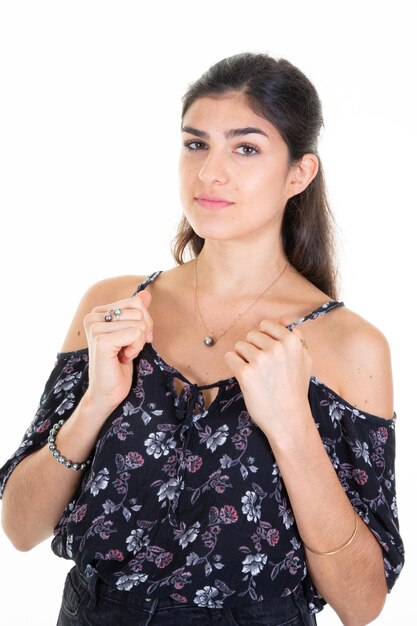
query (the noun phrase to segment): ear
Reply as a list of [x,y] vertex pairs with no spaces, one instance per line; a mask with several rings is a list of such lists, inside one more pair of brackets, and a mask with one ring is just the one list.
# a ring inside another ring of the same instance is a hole
[[317,156],[313,154],[304,154],[301,159],[291,166],[291,170],[288,182],[288,188],[289,198],[294,196],[304,191],[315,177],[319,168],[319,161]]

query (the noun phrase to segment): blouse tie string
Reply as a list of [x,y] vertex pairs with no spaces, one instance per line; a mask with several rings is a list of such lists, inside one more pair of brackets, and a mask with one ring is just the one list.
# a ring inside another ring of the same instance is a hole
[[[184,490],[184,478],[187,468],[187,452],[189,444],[193,431],[192,425],[206,414],[204,399],[202,392],[203,389],[210,388],[217,385],[207,385],[202,387],[186,382],[179,396],[175,399],[175,413],[180,422],[179,432],[180,448],[176,450],[178,455],[177,462],[177,472],[174,481],[174,488],[172,496],[169,500],[169,508],[168,515],[170,523],[174,527],[178,526],[177,510],[181,494]],[[171,384],[173,388],[173,382],[171,378]],[[195,410],[197,406],[197,413]]]

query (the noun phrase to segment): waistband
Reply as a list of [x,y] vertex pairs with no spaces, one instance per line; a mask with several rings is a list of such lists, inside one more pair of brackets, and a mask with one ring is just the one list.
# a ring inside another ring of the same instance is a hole
[[[72,582],[79,592],[87,590],[89,596],[87,605],[90,610],[94,610],[100,597],[127,605],[141,611],[154,615],[156,611],[160,612],[184,609],[188,607],[196,609],[197,605],[193,602],[179,603],[170,597],[154,598],[140,596],[136,593],[131,593],[127,591],[121,591],[108,585],[96,574],[90,577],[83,575],[76,566],[71,571]],[[243,598],[238,605],[226,608],[213,609],[212,612],[220,615],[232,612],[235,617],[250,618],[256,624],[257,615],[265,614],[265,611],[277,618],[284,618],[288,615],[293,615],[295,606],[299,612],[304,624],[313,626],[316,622],[315,617],[308,612],[307,604],[301,584],[295,591],[287,596],[274,598],[258,602],[247,603]]]

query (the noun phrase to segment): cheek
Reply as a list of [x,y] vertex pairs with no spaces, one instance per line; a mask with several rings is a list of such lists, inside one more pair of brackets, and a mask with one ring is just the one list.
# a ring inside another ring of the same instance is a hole
[[269,204],[275,204],[281,201],[285,194],[284,181],[281,172],[271,169],[273,170],[265,170],[264,172],[260,173],[258,179],[254,181],[253,190],[254,193],[258,193],[263,200]]
[[180,163],[179,170],[178,174],[179,174],[178,180],[179,186],[179,192],[182,203],[187,199],[190,193],[191,184],[190,181],[190,174],[189,170],[185,165]]
[[256,175],[241,177],[238,185],[240,196],[245,204],[264,206],[276,200],[279,192],[277,181],[273,176],[268,175],[264,172],[257,172]]
[[198,175],[198,172],[196,172],[196,166],[191,163],[185,159],[180,159],[179,164],[178,172],[179,176],[179,184],[182,189],[188,189],[192,187],[195,180],[196,175]]

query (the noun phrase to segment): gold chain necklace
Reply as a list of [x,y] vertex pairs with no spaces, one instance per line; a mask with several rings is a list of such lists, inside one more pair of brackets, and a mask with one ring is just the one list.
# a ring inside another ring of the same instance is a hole
[[237,324],[240,320],[249,310],[253,308],[260,299],[276,284],[283,274],[288,265],[288,261],[279,274],[274,280],[244,311],[240,313],[230,326],[219,335],[216,339],[209,333],[205,323],[199,306],[197,292],[197,263],[198,257],[196,257],[194,264],[194,300],[203,326],[206,334],[203,341],[204,345],[208,347],[212,346],[222,337]]

